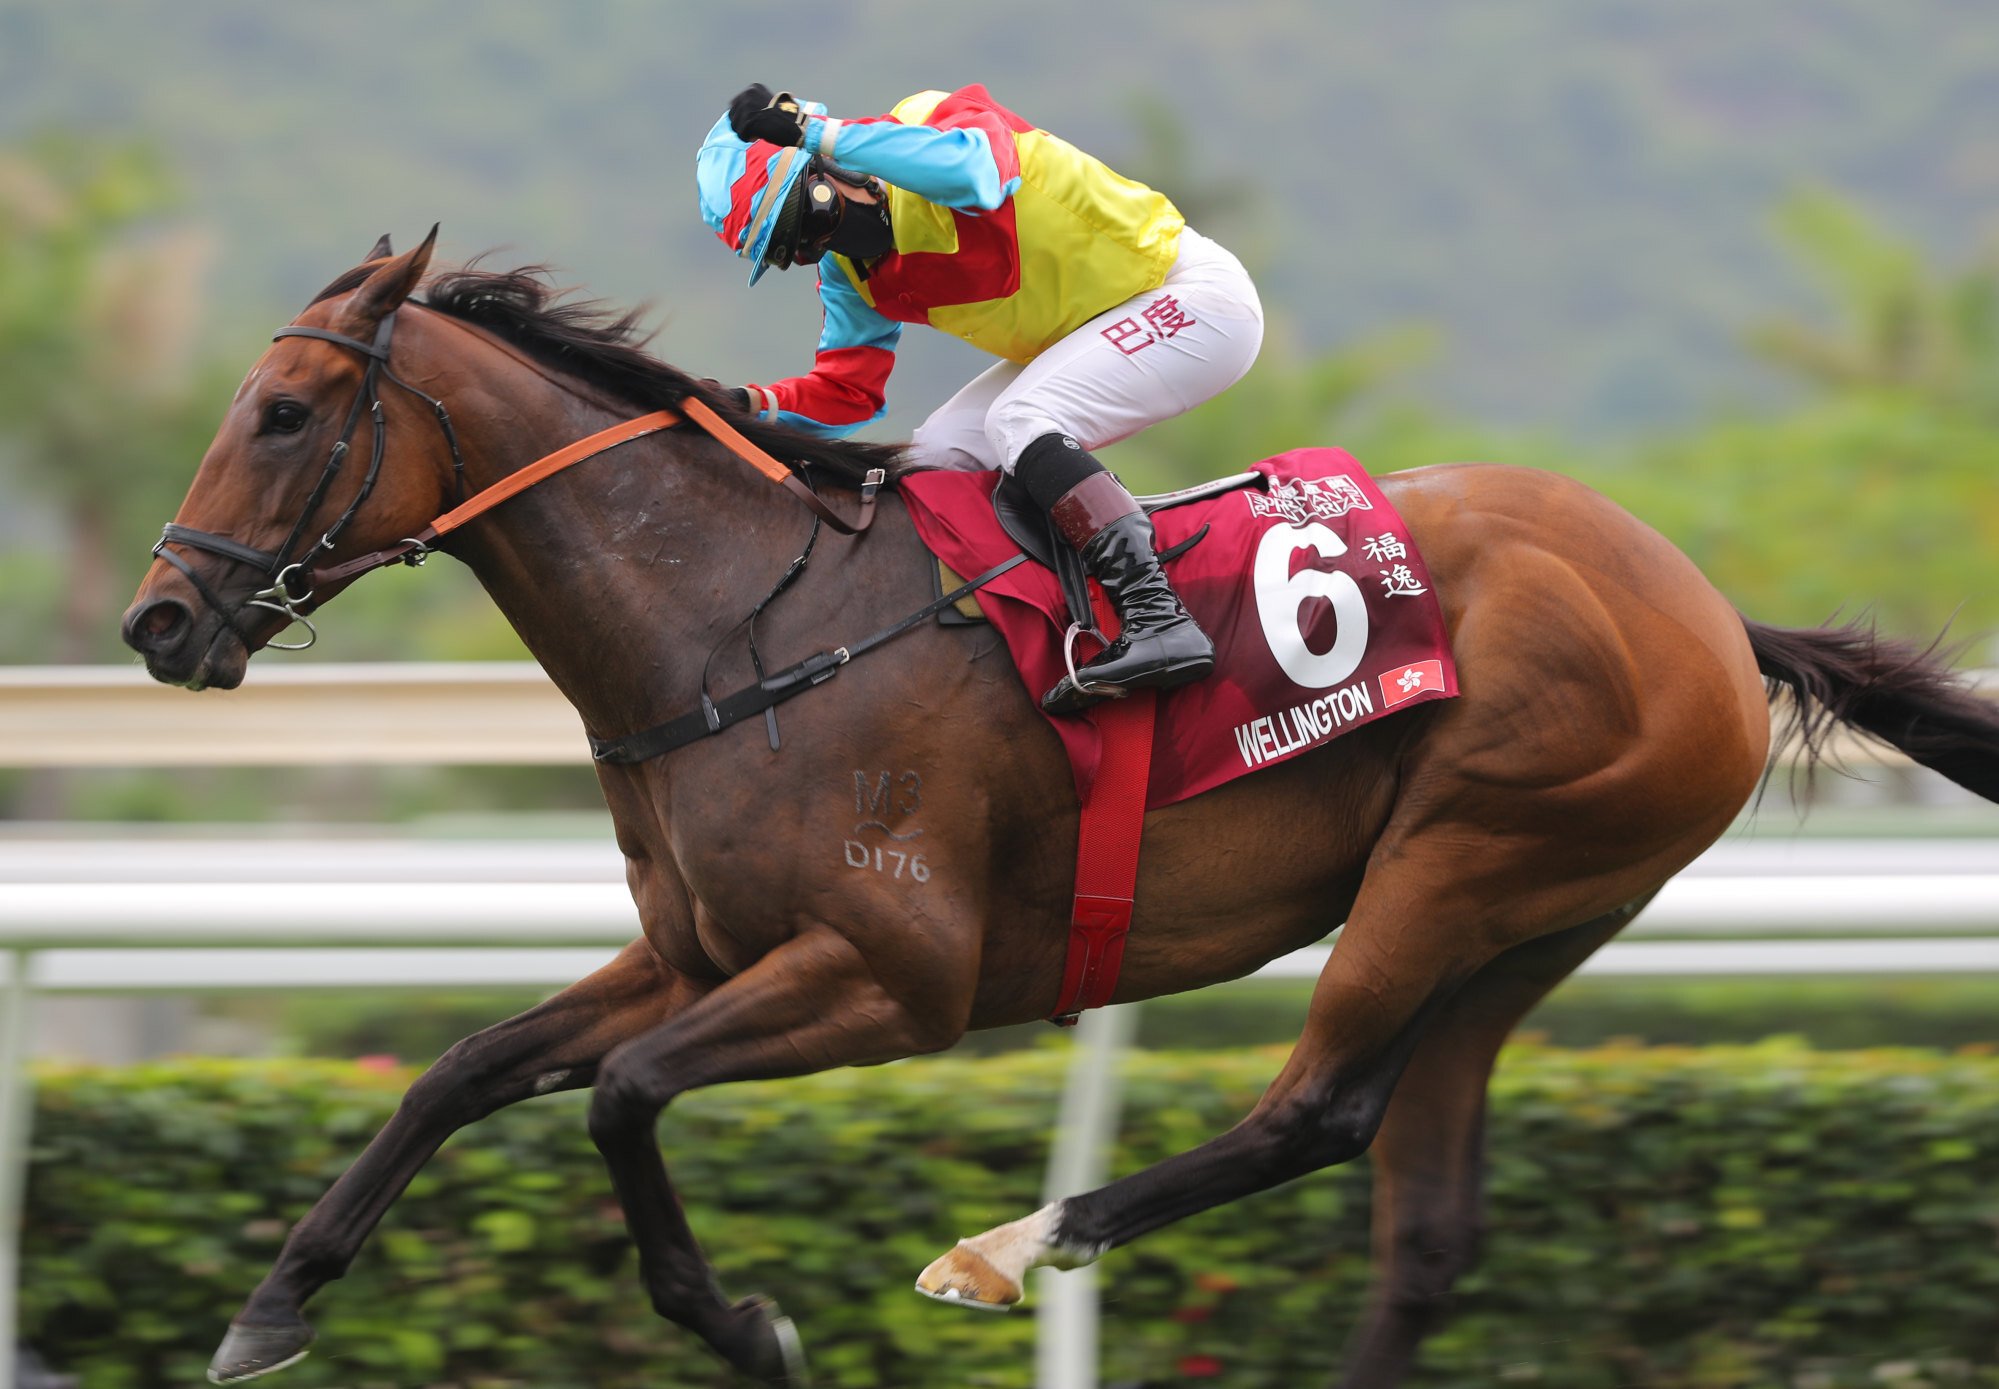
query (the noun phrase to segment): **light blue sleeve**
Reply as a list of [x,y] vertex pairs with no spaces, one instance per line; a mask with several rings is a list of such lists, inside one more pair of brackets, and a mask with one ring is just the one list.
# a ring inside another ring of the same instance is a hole
[[[874,176],[938,205],[958,209],[996,210],[1018,188],[1018,176],[1003,181],[987,130],[963,127],[944,129],[885,121],[843,122],[838,126],[831,161],[837,165]],[[808,137],[808,148],[816,148],[816,137],[824,128],[824,122],[814,122]]]
[[860,347],[871,347],[893,352],[899,344],[903,324],[881,313],[864,299],[834,257],[829,255],[820,262],[819,291],[824,317],[818,351]]
[[885,388],[904,325],[883,315],[865,301],[831,256],[821,262],[819,289],[824,319],[813,371],[775,387],[791,404],[767,417],[820,436],[842,436],[877,421],[886,414]]

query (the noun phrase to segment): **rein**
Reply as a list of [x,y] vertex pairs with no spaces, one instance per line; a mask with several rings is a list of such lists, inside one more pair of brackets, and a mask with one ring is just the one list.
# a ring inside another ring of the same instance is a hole
[[[329,459],[284,543],[275,551],[260,550],[230,538],[170,522],[151,552],[179,570],[248,650],[254,642],[238,621],[242,608],[255,607],[279,613],[307,628],[307,640],[293,643],[267,642],[274,649],[297,650],[312,646],[318,634],[306,615],[315,610],[317,587],[350,579],[393,563],[421,565],[443,536],[558,472],[632,440],[692,421],[770,480],[784,486],[823,521],[844,534],[859,534],[872,524],[877,494],[887,475],[883,468],[870,469],[862,485],[860,511],[851,524],[835,512],[800,477],[734,429],[703,401],[690,396],[680,402],[685,415],[666,408],[598,431],[534,462],[467,498],[462,454],[444,403],[401,380],[388,366],[395,316],[395,310],[383,318],[372,343],[314,327],[287,326],[272,336],[314,338],[360,353],[369,360],[363,379]],[[387,430],[378,387],[381,376],[432,406],[453,460],[456,506],[397,544],[330,566],[314,567],[312,557],[329,552],[374,488],[384,461]],[[365,405],[375,428],[368,471],[355,498],[303,558],[292,560],[292,552],[343,466]],[[272,583],[232,609],[170,545],[205,551],[262,570]]]
[[[314,338],[362,354],[369,361],[338,440],[291,533],[277,551],[262,551],[225,536],[169,522],[152,553],[180,570],[249,650],[253,642],[237,621],[241,608],[230,609],[171,544],[203,550],[262,570],[273,582],[241,604],[281,613],[308,630],[304,643],[266,643],[277,649],[305,649],[318,637],[307,615],[316,608],[315,590],[396,563],[420,565],[452,531],[555,474],[630,441],[692,421],[770,480],[783,486],[824,522],[845,535],[859,534],[871,525],[886,469],[873,467],[865,476],[857,518],[850,523],[825,503],[802,478],[749,440],[696,396],[681,400],[682,412],[664,408],[604,429],[551,452],[467,498],[462,453],[444,404],[396,377],[388,365],[395,313],[390,312],[369,343],[324,329],[291,325],[273,336]],[[397,544],[321,568],[311,563],[313,556],[330,551],[376,485],[386,452],[386,424],[377,383],[382,376],[431,405],[451,451],[458,504]],[[848,661],[911,629],[1026,560],[1024,552],[1004,561],[892,625],[836,650],[822,652],[768,676],[761,676],[755,685],[715,701],[703,688],[700,708],[675,720],[618,738],[589,740],[595,761],[624,764],[645,760],[709,736],[826,681]],[[303,559],[291,560],[291,554],[342,468],[365,404],[375,424],[369,469],[356,496]],[[750,623],[804,565],[802,554],[748,619]]]
[[419,563],[444,535],[554,474],[632,440],[692,421],[771,480],[786,486],[823,521],[844,534],[859,534],[872,524],[877,494],[887,474],[883,468],[870,469],[862,486],[860,511],[852,523],[839,516],[797,475],[738,432],[698,398],[688,397],[681,402],[685,415],[665,408],[595,432],[510,474],[435,519],[413,537],[316,573],[321,583],[344,580],[396,562]]

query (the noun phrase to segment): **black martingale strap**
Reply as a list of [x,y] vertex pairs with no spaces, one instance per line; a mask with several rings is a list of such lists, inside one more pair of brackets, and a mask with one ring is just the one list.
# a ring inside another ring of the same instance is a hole
[[1026,561],[1027,555],[1017,553],[901,620],[850,645],[820,652],[719,700],[711,700],[704,692],[700,709],[642,731],[609,739],[589,738],[594,760],[605,763],[632,764],[662,755],[715,734],[829,680],[849,661],[909,630]]
[[[754,607],[743,625],[747,630],[749,651],[754,671],[760,682],[766,674],[756,639],[756,620],[791,584],[804,569],[820,535],[823,523],[816,515],[806,544],[763,600]],[[768,741],[773,752],[780,750],[781,741],[776,712],[774,707],[764,710]],[[705,698],[707,669],[704,665],[702,690]]]

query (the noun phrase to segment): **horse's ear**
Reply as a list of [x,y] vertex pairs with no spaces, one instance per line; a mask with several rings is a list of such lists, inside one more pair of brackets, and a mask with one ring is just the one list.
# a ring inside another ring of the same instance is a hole
[[438,227],[434,224],[429,234],[417,248],[389,260],[374,271],[353,294],[342,313],[342,319],[349,334],[366,338],[384,317],[401,305],[418,286],[426,270],[434,248]]
[[390,234],[384,233],[379,238],[372,249],[364,258],[362,263],[390,257],[394,254],[392,249]]

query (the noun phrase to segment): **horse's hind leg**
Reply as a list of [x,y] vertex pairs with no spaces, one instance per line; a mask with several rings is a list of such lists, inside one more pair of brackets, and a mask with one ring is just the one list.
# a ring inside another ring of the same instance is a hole
[[1167,1223],[1357,1156],[1366,1150],[1425,1023],[1499,947],[1474,953],[1487,935],[1474,915],[1473,897],[1441,860],[1427,870],[1409,853],[1393,869],[1371,872],[1315,989],[1303,1038],[1250,1115],[1222,1136],[1094,1191],[1052,1203],[1032,1215],[964,1241],[924,1269],[916,1289],[934,1298],[989,1307],[1006,1307],[1022,1299],[1024,1274],[1035,1266],[1076,1267]]
[[455,1131],[507,1105],[532,1096],[590,1085],[600,1058],[618,1043],[654,1025],[705,989],[666,969],[646,944],[637,941],[606,966],[529,1011],[459,1042],[413,1083],[395,1114],[350,1168],[292,1230],[273,1268],[235,1319],[208,1372],[213,1383],[234,1383],[268,1373],[300,1358],[314,1335],[300,1313],[304,1302],[324,1284],[343,1275],[366,1237],[428,1159]]
[[1442,1012],[1455,992],[1499,954],[1546,933],[1548,920],[1591,921],[1609,902],[1640,895],[1657,883],[1640,869],[1583,883],[1550,881],[1532,865],[1561,861],[1566,850],[1554,843],[1529,855],[1502,844],[1482,861],[1467,858],[1461,841],[1439,835],[1422,842],[1406,838],[1377,857],[1315,990],[1304,1035],[1277,1078],[1242,1123],[1214,1140],[1091,1192],[1056,1202],[1033,1215],[961,1243],[922,1272],[917,1289],[933,1297],[1004,1306],[1020,1300],[1025,1272],[1035,1266],[1076,1267],[1168,1223],[1361,1155],[1373,1141],[1395,1085],[1432,1019]]
[[1483,1233],[1483,1135],[1489,1073],[1503,1041],[1527,1010],[1634,917],[1649,896],[1596,920],[1503,953],[1462,986],[1431,1022],[1395,1089],[1369,1155],[1373,1176],[1373,1279],[1370,1300],[1348,1344],[1339,1389],[1374,1389],[1399,1382],[1412,1367],[1419,1344],[1444,1319],[1454,1281],[1475,1264]]

